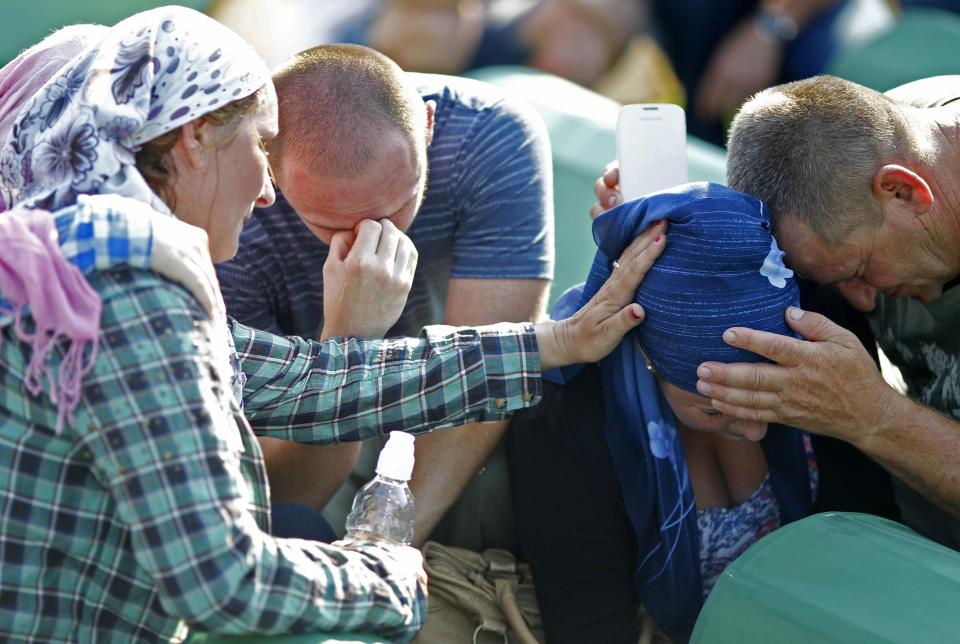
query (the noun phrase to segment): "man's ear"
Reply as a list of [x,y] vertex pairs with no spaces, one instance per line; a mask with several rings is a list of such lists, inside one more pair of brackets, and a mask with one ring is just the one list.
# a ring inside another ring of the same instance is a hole
[[205,169],[207,161],[207,140],[210,129],[202,119],[197,119],[181,126],[180,135],[173,150],[182,163],[186,163],[190,167],[194,169]]
[[872,184],[872,190],[875,197],[883,204],[894,200],[911,210],[914,214],[919,215],[928,211],[933,202],[933,196],[929,185],[923,177],[901,165],[889,164],[877,170],[873,177]]
[[436,102],[432,100],[425,102],[426,116],[425,143],[428,148],[431,145],[433,136],[435,122]]

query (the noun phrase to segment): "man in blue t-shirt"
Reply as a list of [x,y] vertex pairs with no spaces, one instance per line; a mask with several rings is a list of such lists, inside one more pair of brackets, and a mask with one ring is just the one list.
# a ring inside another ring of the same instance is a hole
[[[406,296],[406,287],[388,279],[389,267],[351,267],[343,262],[359,221],[372,218],[409,235],[420,256],[404,311],[388,335],[410,335],[429,323],[459,325],[532,320],[543,314],[553,268],[552,170],[547,132],[532,109],[483,83],[445,76],[405,74],[393,61],[372,50],[359,46],[325,45],[300,53],[282,65],[274,76],[279,102],[280,134],[269,146],[271,163],[280,192],[275,207],[255,213],[243,232],[237,257],[217,267],[229,313],[243,323],[277,333],[311,338],[366,334],[363,311],[375,308],[386,298]],[[427,535],[498,444],[507,424],[493,423],[484,428],[456,430],[418,438],[413,488],[417,501],[417,544]],[[352,444],[323,447],[264,441],[274,499],[323,507],[351,472],[359,450]],[[378,249],[378,254],[391,255],[388,247]]]

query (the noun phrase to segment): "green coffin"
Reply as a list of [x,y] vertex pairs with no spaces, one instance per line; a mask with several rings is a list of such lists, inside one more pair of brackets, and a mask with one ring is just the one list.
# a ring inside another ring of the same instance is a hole
[[110,26],[138,12],[169,4],[179,4],[201,11],[206,10],[213,0],[1,0],[0,5],[0,67],[11,60],[22,50],[38,42],[51,32],[63,26],[78,23],[96,23]]
[[910,9],[903,12],[901,19],[888,31],[861,46],[839,52],[829,66],[829,73],[861,84],[879,91],[885,91],[906,83],[931,76],[955,74],[960,73],[960,16],[953,13],[931,9]]
[[926,539],[902,525],[870,515],[827,512],[789,525],[761,539],[724,572],[700,615],[691,640],[693,644],[806,644],[810,643],[877,644],[893,643],[934,644],[960,641],[960,554]]

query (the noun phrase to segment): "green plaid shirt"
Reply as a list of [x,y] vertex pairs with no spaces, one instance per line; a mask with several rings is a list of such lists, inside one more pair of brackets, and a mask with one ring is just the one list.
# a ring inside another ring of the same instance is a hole
[[536,401],[540,395],[539,360],[530,326],[498,326],[480,332],[433,327],[418,340],[324,343],[271,336],[235,324],[232,330],[247,378],[244,395],[249,425],[231,394],[230,371],[210,324],[190,295],[151,273],[126,268],[93,273],[90,279],[104,303],[97,361],[83,381],[83,399],[72,422],[56,436],[56,408],[45,391],[33,398],[20,386],[30,352],[7,325],[0,330],[0,639],[6,641],[133,641],[182,640],[190,627],[222,633],[261,632],[368,631],[402,642],[410,639],[425,615],[424,598],[414,579],[403,575],[388,551],[368,546],[348,550],[318,543],[269,537],[268,489],[262,457],[253,433],[319,443],[360,439],[397,428],[412,431],[493,418]]

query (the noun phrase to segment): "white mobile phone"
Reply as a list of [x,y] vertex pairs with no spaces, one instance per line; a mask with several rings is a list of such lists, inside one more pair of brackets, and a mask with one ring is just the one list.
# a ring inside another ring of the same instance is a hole
[[686,183],[688,179],[685,115],[683,108],[672,104],[632,104],[621,107],[617,125],[617,155],[619,163],[620,188],[625,200],[633,200],[650,193]]

